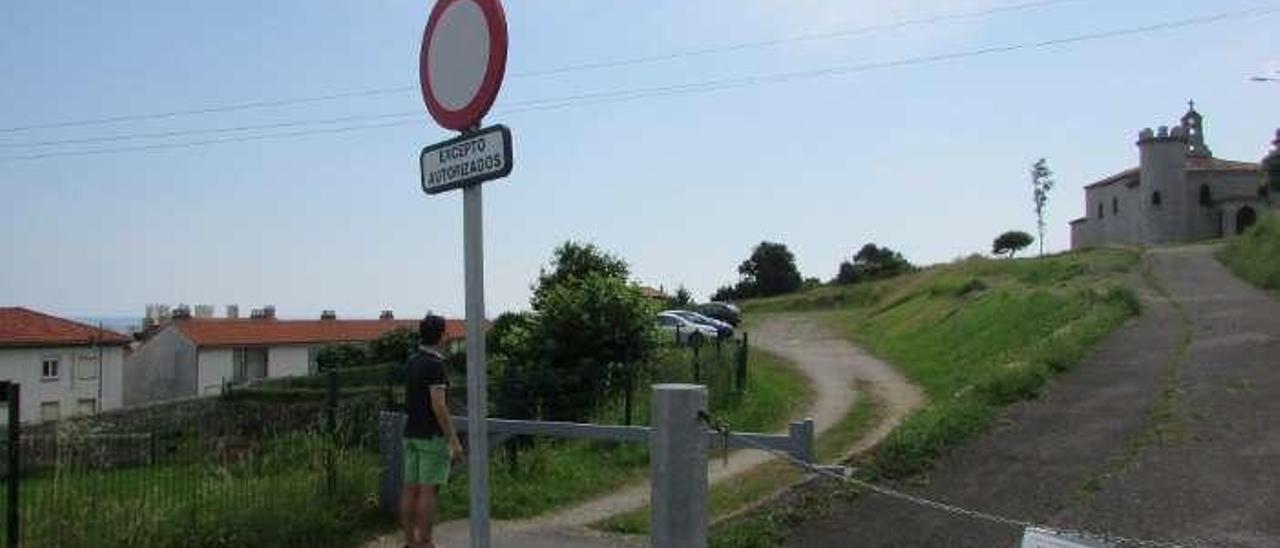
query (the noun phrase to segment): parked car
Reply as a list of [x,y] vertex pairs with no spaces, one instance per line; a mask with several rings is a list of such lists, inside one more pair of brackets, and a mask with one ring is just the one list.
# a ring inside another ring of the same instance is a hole
[[741,323],[741,313],[738,307],[729,303],[713,301],[699,305],[696,308],[698,313],[730,324],[735,327]]
[[734,327],[730,324],[726,322],[706,316],[696,312],[685,310],[671,310],[666,312],[668,312],[679,316],[690,321],[698,324],[715,328],[717,333],[717,338],[727,338],[733,336],[734,332]]
[[656,319],[659,329],[671,335],[678,343],[687,344],[699,344],[718,336],[718,332],[714,327],[697,323],[670,312],[662,312],[657,315]]

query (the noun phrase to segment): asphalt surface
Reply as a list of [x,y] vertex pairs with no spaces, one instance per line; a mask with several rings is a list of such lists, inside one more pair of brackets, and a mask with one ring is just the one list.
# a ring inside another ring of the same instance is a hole
[[[1145,314],[1118,330],[1072,371],[1057,378],[1042,398],[1009,407],[994,430],[944,456],[928,476],[890,487],[955,505],[1034,522],[1187,545],[1240,546],[1280,546],[1280,302],[1231,275],[1214,259],[1212,247],[1197,246],[1149,252],[1154,277],[1174,301],[1165,300],[1150,286],[1143,292]],[[798,527],[788,546],[1016,546],[1022,529],[872,495],[839,504],[833,514]],[[1166,381],[1171,366],[1176,373],[1175,382]]]

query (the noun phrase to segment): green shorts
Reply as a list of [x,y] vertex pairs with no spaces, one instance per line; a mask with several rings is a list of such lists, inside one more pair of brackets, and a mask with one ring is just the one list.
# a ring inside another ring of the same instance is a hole
[[430,438],[404,438],[404,484],[433,485],[442,485],[448,481],[451,465],[448,450],[443,438],[438,436]]

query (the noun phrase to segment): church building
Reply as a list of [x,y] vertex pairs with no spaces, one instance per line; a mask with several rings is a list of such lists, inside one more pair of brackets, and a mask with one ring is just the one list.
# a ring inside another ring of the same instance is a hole
[[1178,126],[1142,129],[1137,140],[1140,165],[1085,186],[1085,216],[1071,222],[1072,249],[1111,245],[1155,245],[1199,240],[1239,234],[1254,224],[1270,203],[1259,164],[1215,158],[1208,145],[1202,115],[1196,111],[1193,102]]

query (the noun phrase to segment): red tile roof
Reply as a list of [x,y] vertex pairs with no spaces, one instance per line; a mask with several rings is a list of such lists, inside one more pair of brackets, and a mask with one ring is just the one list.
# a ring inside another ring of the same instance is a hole
[[[1186,163],[1186,171],[1229,172],[1239,172],[1260,171],[1260,165],[1255,163],[1226,160],[1214,158],[1188,157]],[[1137,181],[1140,172],[1139,168],[1134,167],[1085,186],[1086,189],[1104,186],[1127,180]]]
[[1216,158],[1207,158],[1189,157],[1187,163],[1187,169],[1190,171],[1247,171],[1260,172],[1260,165],[1256,163],[1225,160]]
[[[339,343],[344,342],[357,343],[373,341],[385,333],[398,328],[417,329],[419,320],[286,320],[264,319],[188,319],[174,321],[173,325],[197,346],[258,346],[296,344]],[[465,323],[460,320],[447,320],[444,341],[465,339]]]
[[129,337],[116,332],[65,319],[20,307],[0,307],[0,347],[63,346],[91,345],[96,343],[106,345],[124,345],[130,342]]

